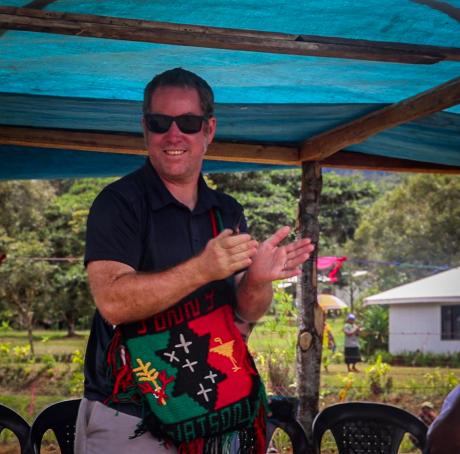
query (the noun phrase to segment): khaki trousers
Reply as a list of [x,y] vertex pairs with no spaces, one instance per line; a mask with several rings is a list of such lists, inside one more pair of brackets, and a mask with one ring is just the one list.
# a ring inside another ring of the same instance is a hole
[[119,412],[99,402],[90,400],[83,398],[80,405],[76,425],[75,448],[75,454],[101,454],[105,453],[116,454],[144,454],[148,452],[150,454],[177,454],[177,450],[173,445],[166,448],[148,432],[138,437],[132,439],[128,438],[133,435],[137,425],[140,421],[139,418]]

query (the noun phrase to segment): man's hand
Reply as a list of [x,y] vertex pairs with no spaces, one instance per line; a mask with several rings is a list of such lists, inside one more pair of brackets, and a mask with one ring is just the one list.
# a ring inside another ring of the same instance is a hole
[[314,248],[309,239],[301,239],[280,247],[281,242],[289,235],[290,228],[286,226],[281,228],[273,235],[258,246],[257,253],[252,258],[252,262],[246,272],[237,277],[237,294],[238,304],[236,309],[239,317],[244,321],[255,322],[266,312],[272,300],[272,281],[292,277],[300,274],[299,266],[308,259]]
[[198,258],[200,259],[200,272],[207,276],[209,281],[224,279],[228,277],[236,272],[248,267],[252,264],[252,258],[256,254],[258,246],[258,242],[252,239],[249,234],[235,234],[229,229],[225,229],[216,237],[210,240],[203,251]]
[[290,231],[289,226],[284,226],[277,231],[265,241],[259,245],[257,253],[252,260],[252,264],[248,270],[248,282],[255,284],[262,284],[299,275],[301,273],[299,266],[307,260],[314,249],[314,247],[309,238],[297,240],[284,246],[279,245],[288,235]]

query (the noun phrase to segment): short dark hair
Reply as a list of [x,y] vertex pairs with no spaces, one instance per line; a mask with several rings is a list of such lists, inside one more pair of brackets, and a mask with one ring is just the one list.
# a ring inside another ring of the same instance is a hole
[[200,103],[204,116],[211,117],[214,112],[214,95],[212,89],[206,81],[194,73],[182,68],[173,68],[175,69],[168,70],[155,76],[147,85],[144,90],[143,111],[144,114],[149,113],[150,109],[151,98],[157,88],[168,86],[196,89],[200,99]]

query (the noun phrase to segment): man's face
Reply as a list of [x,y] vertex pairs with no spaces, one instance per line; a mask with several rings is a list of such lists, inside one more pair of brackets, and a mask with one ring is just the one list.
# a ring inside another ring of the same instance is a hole
[[[211,117],[207,122],[205,121],[200,131],[193,134],[188,134],[181,132],[176,123],[172,123],[168,131],[164,133],[153,133],[147,129],[144,121],[144,132],[150,161],[162,179],[172,183],[186,183],[195,182],[201,170],[204,155],[215,134],[216,124],[215,118]],[[153,94],[150,105],[150,113],[161,114],[171,116],[177,116],[186,114],[203,115],[200,103],[198,92],[194,89],[167,86],[158,88]]]

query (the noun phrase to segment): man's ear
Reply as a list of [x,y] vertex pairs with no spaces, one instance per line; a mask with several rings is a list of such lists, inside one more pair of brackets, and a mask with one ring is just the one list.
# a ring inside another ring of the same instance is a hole
[[208,132],[206,140],[206,146],[208,146],[213,141],[216,131],[217,124],[217,120],[215,116],[212,116],[208,121]]

